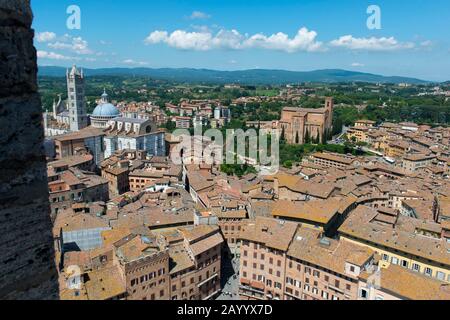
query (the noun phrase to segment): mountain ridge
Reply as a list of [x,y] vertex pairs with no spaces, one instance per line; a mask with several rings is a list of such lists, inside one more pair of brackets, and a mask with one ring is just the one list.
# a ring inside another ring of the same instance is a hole
[[[306,82],[321,82],[325,83],[348,82],[391,83],[401,83],[422,84],[433,83],[435,82],[410,77],[394,76],[386,76],[368,73],[338,69],[327,69],[308,71],[292,71],[273,69],[254,69],[230,71],[223,71],[208,69],[180,68],[144,68],[104,68],[94,69],[84,68],[84,73],[88,76],[147,76],[159,80],[168,80],[180,82],[203,83],[230,83],[254,85],[283,84]],[[54,66],[40,66],[38,76],[46,76],[61,77],[65,76],[66,68]]]

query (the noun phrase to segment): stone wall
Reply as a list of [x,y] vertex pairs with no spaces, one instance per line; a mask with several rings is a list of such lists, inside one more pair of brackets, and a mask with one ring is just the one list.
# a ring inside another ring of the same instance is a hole
[[33,18],[29,0],[0,0],[0,299],[58,299],[58,288],[49,210],[46,168],[43,145],[43,133],[41,103],[37,88],[37,70],[36,51],[33,45],[34,31],[30,28]]

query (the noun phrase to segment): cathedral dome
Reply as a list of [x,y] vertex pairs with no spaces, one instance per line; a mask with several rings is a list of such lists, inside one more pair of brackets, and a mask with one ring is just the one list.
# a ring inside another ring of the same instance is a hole
[[94,110],[92,116],[97,117],[116,117],[120,116],[120,112],[119,111],[113,104],[109,103],[108,99],[108,95],[104,89],[104,92],[101,97],[101,101]]
[[106,128],[108,125],[108,121],[121,115],[117,107],[112,104],[108,102],[108,96],[105,90],[101,97],[101,101],[94,110],[90,117],[92,126],[99,128]]
[[92,114],[93,116],[104,117],[104,116],[109,117],[116,117],[120,116],[120,112],[119,111],[115,106],[110,103],[102,103],[98,105],[97,105]]

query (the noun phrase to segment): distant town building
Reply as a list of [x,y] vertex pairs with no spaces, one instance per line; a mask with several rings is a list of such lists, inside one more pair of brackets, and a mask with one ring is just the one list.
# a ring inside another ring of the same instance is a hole
[[284,134],[286,141],[292,144],[303,144],[310,141],[318,141],[323,142],[331,132],[332,128],[332,119],[334,103],[332,98],[326,98],[324,108],[313,109],[307,108],[303,108],[287,107],[283,109],[280,122],[280,129]]

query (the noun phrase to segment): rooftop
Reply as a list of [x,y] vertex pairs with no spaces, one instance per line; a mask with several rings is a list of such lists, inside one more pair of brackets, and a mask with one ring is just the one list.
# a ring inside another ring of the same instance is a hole
[[298,227],[297,223],[278,220],[272,218],[256,217],[255,221],[251,221],[242,227],[239,238],[245,240],[264,244],[265,246],[282,251],[287,251]]

